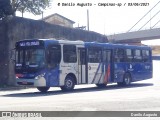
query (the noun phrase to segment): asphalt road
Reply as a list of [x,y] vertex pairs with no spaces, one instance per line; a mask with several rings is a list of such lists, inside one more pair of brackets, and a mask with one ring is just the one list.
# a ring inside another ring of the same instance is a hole
[[[128,87],[119,87],[115,84],[109,84],[106,88],[100,89],[99,89],[94,85],[84,85],[76,86],[74,91],[72,92],[63,92],[58,88],[51,88],[48,93],[41,93],[35,88],[26,89],[20,90],[4,91],[0,91],[0,111],[160,111],[160,77],[159,73],[160,69],[160,61],[154,61],[154,68],[153,79],[151,79],[134,83],[133,83]],[[110,118],[110,120],[112,120],[115,118]],[[61,118],[57,118],[55,119],[59,119]],[[123,118],[125,119],[127,120],[127,118]],[[149,120],[151,119],[146,118]],[[72,118],[67,118],[70,119]]]

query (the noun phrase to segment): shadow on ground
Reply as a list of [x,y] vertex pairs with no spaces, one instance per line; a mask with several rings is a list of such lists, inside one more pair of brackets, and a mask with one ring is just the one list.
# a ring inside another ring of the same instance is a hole
[[142,87],[153,86],[153,84],[151,83],[132,83],[131,85],[124,87],[125,86],[110,85],[109,85],[104,88],[98,88],[95,86],[96,87],[81,88],[74,89],[73,91],[69,92],[64,92],[60,90],[53,91],[49,91],[45,93],[38,92],[34,92],[20,93],[15,93],[2,95],[2,96],[7,97],[38,97],[45,96],[60,95],[66,94],[79,93],[87,92],[102,91],[108,91],[116,89],[127,89],[134,88],[136,89],[138,87]]

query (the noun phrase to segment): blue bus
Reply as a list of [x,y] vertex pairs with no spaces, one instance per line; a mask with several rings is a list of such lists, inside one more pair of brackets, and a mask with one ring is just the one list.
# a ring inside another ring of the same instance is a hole
[[105,87],[109,83],[116,83],[119,85],[128,85],[132,82],[148,79],[152,78],[152,51],[150,47],[144,46],[139,46],[119,44],[102,43],[94,42],[72,41],[65,40],[43,39],[31,39],[29,40],[23,40],[16,42],[15,47],[16,52],[15,57],[15,66],[16,84],[19,86],[32,86],[36,87],[39,91],[43,92],[47,92],[50,87],[60,87],[64,91],[68,91],[73,90],[75,85],[86,84],[95,84],[99,87]]

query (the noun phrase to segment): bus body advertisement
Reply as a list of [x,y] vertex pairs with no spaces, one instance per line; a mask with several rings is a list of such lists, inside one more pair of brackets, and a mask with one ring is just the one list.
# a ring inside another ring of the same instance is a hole
[[46,92],[50,87],[60,87],[64,91],[69,91],[73,89],[75,85],[84,84],[95,84],[99,87],[105,87],[109,83],[116,83],[119,85],[129,85],[131,82],[143,80],[152,78],[152,57],[151,48],[146,46],[138,46],[118,44],[101,43],[93,42],[74,41],[60,40],[35,39],[34,39],[32,40],[24,40],[16,42],[15,68],[16,80],[17,85],[29,86],[33,86],[38,88],[38,90],[42,92]]

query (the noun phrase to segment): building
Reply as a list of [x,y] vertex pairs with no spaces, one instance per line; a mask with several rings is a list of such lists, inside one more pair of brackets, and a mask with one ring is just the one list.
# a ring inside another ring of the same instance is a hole
[[72,28],[73,28],[73,25],[75,22],[59,14],[55,13],[55,14],[50,15],[44,18],[43,17],[43,21],[47,22],[51,24],[54,24],[67,27]]

